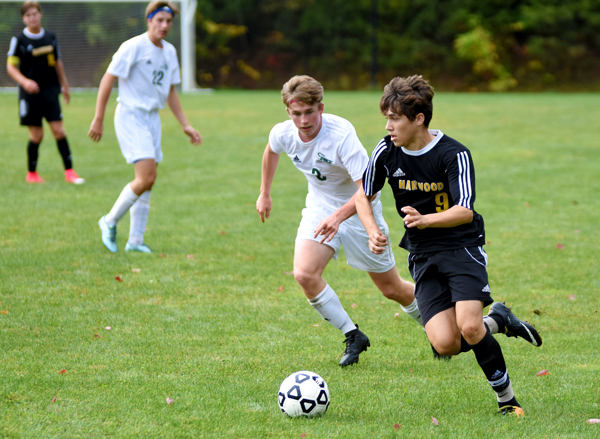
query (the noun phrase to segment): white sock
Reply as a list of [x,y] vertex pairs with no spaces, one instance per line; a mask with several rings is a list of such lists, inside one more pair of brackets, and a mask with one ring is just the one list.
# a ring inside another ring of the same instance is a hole
[[512,386],[512,384],[509,380],[509,384],[508,386],[504,391],[496,393],[498,402],[503,403],[509,401],[515,397]]
[[130,184],[127,184],[119,196],[109,214],[105,215],[105,222],[110,226],[114,226],[120,220],[136,201],[140,197],[131,190]]
[[345,334],[352,330],[356,329],[356,325],[352,321],[342,306],[338,296],[331,287],[327,284],[322,292],[321,292],[314,298],[308,300],[311,306],[327,321],[333,326],[341,330]]
[[499,328],[498,324],[493,318],[488,316],[484,316],[483,319],[484,323],[486,324],[489,329],[491,334],[496,334],[499,332]]
[[139,197],[130,209],[130,225],[129,244],[137,246],[143,244],[145,238],[143,238],[150,209],[149,203],[151,191],[147,191],[142,194]]
[[423,326],[423,323],[419,309],[418,308],[417,301],[415,298],[411,304],[406,307],[405,307],[401,305],[401,309],[420,325]]

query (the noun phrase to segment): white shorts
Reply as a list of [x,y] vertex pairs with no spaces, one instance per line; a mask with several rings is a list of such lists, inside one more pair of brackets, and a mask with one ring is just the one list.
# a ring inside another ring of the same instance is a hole
[[[357,214],[356,214],[341,223],[338,232],[330,242],[323,242],[334,250],[333,259],[337,259],[341,247],[343,245],[348,265],[363,271],[378,273],[384,273],[395,267],[395,258],[389,244],[383,254],[373,254],[369,248],[369,237]],[[320,242],[322,235],[314,239],[314,233],[319,223],[334,212],[321,207],[313,206],[302,209],[302,217],[297,234],[296,241],[305,239]],[[383,217],[381,203],[377,202],[373,207],[373,212],[377,223],[380,229],[386,236],[390,244],[389,229]]]
[[161,123],[158,111],[148,111],[137,108],[129,107],[119,103],[116,108],[114,121],[117,138],[123,155],[128,163],[134,163],[142,159],[154,159],[157,163],[161,161],[163,157],[161,147]]

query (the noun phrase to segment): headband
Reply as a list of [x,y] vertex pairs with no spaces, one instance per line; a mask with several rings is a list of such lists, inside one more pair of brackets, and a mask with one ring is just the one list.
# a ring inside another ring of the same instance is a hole
[[159,7],[149,14],[147,19],[151,19],[159,12],[160,12],[164,11],[169,13],[173,16],[174,16],[174,12],[173,11],[170,7],[166,6],[161,6]]

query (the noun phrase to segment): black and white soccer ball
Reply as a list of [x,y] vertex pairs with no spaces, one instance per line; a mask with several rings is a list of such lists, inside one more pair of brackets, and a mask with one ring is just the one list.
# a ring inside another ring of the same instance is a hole
[[309,371],[298,371],[287,377],[282,383],[279,389],[278,398],[279,406],[284,413],[291,417],[296,417],[300,416],[311,417],[322,415],[327,411],[330,401],[330,394],[328,386],[324,379],[316,373]]

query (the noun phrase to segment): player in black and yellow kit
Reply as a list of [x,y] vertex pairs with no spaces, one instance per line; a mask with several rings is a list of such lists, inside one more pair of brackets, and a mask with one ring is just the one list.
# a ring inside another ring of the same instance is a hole
[[[432,100],[434,93],[429,83],[419,75],[406,78],[395,77],[385,88],[379,107],[387,121],[386,128],[389,133],[375,148],[363,177],[363,190],[359,190],[356,199],[357,211],[370,237],[369,246],[373,253],[381,253],[388,244],[386,237],[378,228],[373,217],[371,202],[387,181],[392,189],[398,212],[403,219],[406,231],[399,246],[409,251],[409,267],[415,283],[415,294],[428,337],[435,349],[442,355],[451,356],[472,350],[490,385],[496,393],[501,413],[523,413],[515,397],[501,348],[492,334],[503,333],[509,336],[523,338],[535,346],[541,346],[542,340],[533,326],[517,318],[503,302],[493,303],[486,270],[487,256],[483,248],[485,237],[483,217],[474,210],[475,194],[475,176],[472,158],[468,148],[437,130],[428,130],[433,110]],[[482,309],[491,304],[490,312],[482,319]]]
[[79,185],[85,181],[78,176],[72,168],[72,159],[63,124],[59,96],[62,87],[65,103],[69,103],[69,88],[56,37],[54,33],[43,28],[41,23],[42,17],[40,4],[36,1],[27,1],[22,4],[21,12],[26,28],[11,40],[6,71],[19,85],[19,109],[21,125],[29,127],[28,160],[28,170],[26,181],[30,183],[43,183],[43,179],[38,174],[36,170],[39,146],[43,138],[42,118],[46,119],[56,140],[65,168],[65,181]]

